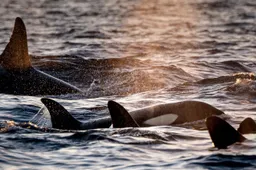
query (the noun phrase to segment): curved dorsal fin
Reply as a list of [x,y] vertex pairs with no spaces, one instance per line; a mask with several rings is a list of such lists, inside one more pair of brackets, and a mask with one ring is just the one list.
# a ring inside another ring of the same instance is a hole
[[76,119],[61,105],[57,102],[51,99],[46,98],[42,98],[41,100],[42,102],[46,107],[51,115],[52,127],[58,129],[75,130],[79,130],[81,125],[81,122]]
[[132,127],[139,127],[139,125],[137,123],[131,116],[124,107],[119,104],[118,103],[113,101],[109,101],[108,103],[108,107],[111,117],[114,129],[115,128]]
[[214,143],[215,147],[220,148],[218,149],[223,149],[227,148],[227,146],[231,145],[237,142],[243,142],[246,138],[243,136],[237,131],[228,123],[224,120],[216,116],[211,116],[206,119],[206,125],[211,138],[213,143]]
[[28,54],[28,50],[27,39],[26,29],[24,24],[21,18],[17,17],[15,21],[15,23],[12,35],[9,42],[1,55],[1,64],[3,67],[4,68],[8,70],[24,70],[30,67],[31,67],[31,63],[30,58]]
[[245,119],[240,123],[239,129],[238,127],[238,132],[240,132],[242,134],[256,133],[256,124],[254,120],[251,118],[249,117]]

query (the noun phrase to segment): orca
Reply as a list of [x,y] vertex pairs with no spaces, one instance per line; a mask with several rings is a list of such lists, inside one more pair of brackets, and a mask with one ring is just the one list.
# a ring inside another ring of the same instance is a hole
[[77,93],[82,92],[78,88],[52,76],[33,68],[30,57],[28,53],[27,37],[26,28],[21,18],[17,17],[15,21],[14,28],[9,42],[3,52],[0,56],[0,63],[1,67],[0,72],[1,79],[0,80],[0,93],[20,95],[56,95],[72,93]]
[[254,120],[252,118],[248,117],[247,118],[243,120],[240,124],[238,129],[236,130],[242,134],[247,134],[256,133],[256,124]]
[[[110,117],[103,118],[98,120],[82,123],[76,119],[61,105],[57,102],[51,99],[46,98],[42,98],[41,100],[48,110],[50,112],[53,128],[62,129],[81,129],[104,128],[108,128],[112,123],[114,128],[131,127],[142,127],[153,126],[168,125],[172,125],[195,121],[203,119],[211,115],[217,115],[224,114],[223,112],[206,103],[194,101],[187,101],[181,102],[162,105],[158,105],[138,110],[133,111],[129,113],[123,106],[114,101],[109,101],[108,106]],[[191,108],[188,107],[191,106]]]
[[[186,101],[174,103],[170,103],[157,105],[148,107],[133,111],[129,113],[118,103],[113,101],[108,101],[108,107],[113,120],[120,116],[124,115],[124,113],[130,114],[133,119],[140,126],[145,127],[149,126],[172,125],[176,125],[195,121],[202,120],[212,115],[220,115],[225,113],[222,111],[206,103],[197,101]],[[118,119],[126,119],[124,117]],[[114,121],[113,124],[115,127]]]
[[119,104],[115,102],[110,100],[109,102],[108,100],[108,106],[110,114],[112,120],[113,128],[133,127],[139,127],[139,125],[137,123],[127,111],[124,107]]
[[212,141],[213,142],[215,147],[219,149],[226,149],[228,146],[233,144],[237,142],[242,142],[246,140],[246,139],[240,132],[236,130],[228,123],[224,120],[219,117],[215,116],[211,116],[206,119],[206,125],[210,136]]
[[103,118],[99,119],[92,120],[85,122],[81,122],[73,117],[64,107],[57,102],[51,99],[46,98],[42,98],[41,101],[46,107],[48,110],[51,116],[52,128],[56,129],[73,130],[84,130],[91,129],[104,128],[108,128],[111,126],[112,122],[110,117]]

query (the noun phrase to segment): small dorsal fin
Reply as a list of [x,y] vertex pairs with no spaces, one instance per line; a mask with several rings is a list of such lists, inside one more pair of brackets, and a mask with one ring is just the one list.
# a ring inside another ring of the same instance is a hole
[[139,125],[137,123],[131,116],[124,107],[119,104],[118,103],[113,101],[109,101],[108,104],[108,108],[112,119],[113,127],[115,128],[132,127],[139,127]]
[[12,35],[9,42],[1,55],[1,64],[3,67],[4,68],[8,70],[24,70],[30,67],[31,67],[31,63],[30,58],[28,54],[28,50],[27,39],[26,29],[24,24],[21,18],[17,17],[15,21],[15,23]]
[[41,100],[48,110],[51,116],[52,126],[54,128],[58,129],[75,130],[79,130],[81,125],[81,122],[80,122],[76,119],[61,105],[57,102],[51,99],[46,98],[42,98]]
[[233,144],[236,142],[243,142],[246,138],[244,137],[237,131],[228,123],[224,120],[216,116],[211,116],[206,119],[206,125],[211,138],[213,143],[214,143],[215,147],[220,148],[218,149],[223,149],[228,148],[226,147]]
[[245,119],[240,123],[239,129],[238,127],[238,132],[240,132],[242,134],[256,133],[256,124],[254,120],[251,118],[249,117]]

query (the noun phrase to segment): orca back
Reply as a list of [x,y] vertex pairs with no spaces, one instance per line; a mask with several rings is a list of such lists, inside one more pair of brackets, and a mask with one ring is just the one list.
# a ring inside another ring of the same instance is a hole
[[108,103],[108,107],[111,117],[114,129],[115,128],[132,127],[139,127],[139,126],[136,122],[131,116],[125,108],[116,102],[112,101],[109,101]]
[[17,17],[15,21],[14,28],[9,42],[0,57],[0,61],[1,65],[0,74],[1,77],[0,82],[0,92],[3,93],[19,95],[56,95],[81,92],[79,89],[65,82],[47,74],[37,70],[33,68],[30,59],[28,52],[27,36],[26,29],[25,25],[21,18]]
[[220,149],[224,149],[233,144],[237,142],[243,142],[246,138],[244,137],[228,123],[224,120],[216,116],[211,116],[206,119],[206,125],[211,138],[215,146],[216,147]]
[[238,127],[238,132],[242,133],[240,134],[245,134],[256,133],[256,124],[254,120],[251,118],[249,117],[245,119],[240,123],[239,129]]
[[53,100],[46,98],[42,98],[41,100],[42,102],[46,107],[50,113],[51,117],[52,125],[53,128],[60,129],[76,130],[80,130],[81,128],[81,122],[76,119],[61,105],[57,102]]
[[7,70],[25,70],[32,66],[31,65],[30,57],[28,54],[27,36],[26,29],[25,25],[21,18],[17,17],[15,21],[13,32],[9,42],[6,47],[2,54],[0,59],[2,67]]

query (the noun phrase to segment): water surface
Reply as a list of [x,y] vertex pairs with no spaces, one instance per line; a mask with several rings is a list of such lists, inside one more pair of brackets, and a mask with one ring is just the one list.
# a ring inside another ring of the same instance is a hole
[[[256,2],[252,0],[178,0],[107,0],[103,1],[97,0],[66,0],[62,1],[42,0],[35,1],[31,0],[16,1],[12,0],[2,0],[0,6],[0,52],[4,49],[10,37],[15,18],[19,16],[24,20],[27,28],[29,49],[34,67],[66,81],[82,89],[84,94],[75,95],[47,96],[57,100],[77,118],[84,121],[109,115],[106,106],[108,100],[114,100],[119,102],[130,111],[150,105],[188,100],[194,100],[206,102],[222,110],[231,117],[231,124],[236,128],[240,121],[249,116],[256,119],[255,108],[255,98],[256,86],[255,82],[256,50]],[[45,133],[37,130],[22,128],[6,121],[22,122],[30,120],[37,112],[42,105],[40,101],[41,96],[20,96],[0,94],[0,123],[1,127],[9,125],[0,135],[0,169],[152,169],[242,169],[252,169],[256,167],[255,160],[256,156],[255,135],[246,136],[252,140],[239,145],[235,145],[225,150],[218,150],[213,147],[207,131],[193,129],[198,123],[176,127],[167,126],[136,129],[131,128],[123,129],[99,129],[79,132],[61,133]]]

